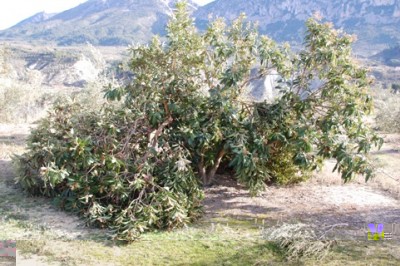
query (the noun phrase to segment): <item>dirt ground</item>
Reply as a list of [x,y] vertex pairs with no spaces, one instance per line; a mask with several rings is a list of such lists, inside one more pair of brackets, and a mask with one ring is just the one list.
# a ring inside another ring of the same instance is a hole
[[[221,175],[218,180],[218,185],[206,189],[206,198],[204,202],[205,215],[202,221],[212,221],[216,219],[221,222],[229,222],[231,218],[255,221],[255,224],[264,226],[282,223],[295,223],[300,222],[323,228],[331,226],[337,226],[329,235],[342,239],[365,238],[365,225],[369,223],[400,224],[400,203],[399,199],[400,177],[400,135],[384,135],[386,142],[381,150],[373,152],[373,158],[377,168],[377,177],[366,184],[362,178],[344,185],[338,175],[330,171],[333,166],[333,162],[327,162],[325,169],[307,182],[299,185],[288,187],[268,187],[264,193],[258,197],[251,197],[247,191],[230,178]],[[10,197],[9,208],[16,208],[13,197],[19,195],[19,200],[30,206],[29,211],[20,209],[20,214],[33,223],[48,228],[60,235],[72,239],[78,239],[88,234],[99,233],[94,229],[87,229],[79,218],[56,209],[49,204],[43,209],[46,199],[29,197],[25,195],[21,198],[21,193],[15,186],[13,181],[14,175],[10,157],[14,153],[21,153],[24,149],[24,142],[29,132],[31,125],[0,125],[0,194],[4,197]],[[39,258],[28,258],[18,257],[19,265],[31,265],[35,263],[41,266]],[[29,231],[24,235],[10,235],[17,239],[29,238]]]
[[372,160],[376,168],[376,177],[366,183],[362,176],[344,185],[338,173],[332,173],[335,161],[327,161],[321,172],[315,174],[312,179],[304,183],[289,187],[279,187],[273,186],[269,187],[258,197],[251,197],[247,191],[230,178],[220,177],[218,186],[207,189],[205,203],[206,217],[234,217],[246,219],[252,219],[257,223],[266,224],[295,223],[299,222],[309,224],[321,229],[335,227],[330,233],[331,237],[341,240],[360,239],[366,239],[366,226],[370,223],[382,223],[386,225],[398,224],[397,237],[393,235],[393,240],[400,240],[400,134],[382,135],[385,142],[380,150],[372,152]]

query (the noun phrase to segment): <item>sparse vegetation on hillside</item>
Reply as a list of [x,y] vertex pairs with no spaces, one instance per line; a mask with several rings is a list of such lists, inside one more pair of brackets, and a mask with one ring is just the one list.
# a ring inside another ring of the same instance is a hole
[[[28,140],[28,152],[15,158],[19,165],[18,183],[31,193],[54,197],[62,208],[82,214],[90,224],[112,229],[114,238],[129,241],[135,240],[142,232],[157,229],[171,229],[184,225],[199,216],[203,194],[200,184],[211,185],[219,166],[224,165],[231,169],[237,179],[254,193],[264,189],[266,182],[290,183],[302,180],[328,158],[336,159],[336,169],[347,182],[356,174],[364,174],[367,180],[374,174],[366,156],[372,147],[381,144],[381,140],[363,123],[363,117],[371,111],[372,103],[368,90],[370,83],[366,70],[358,66],[351,58],[351,37],[334,30],[329,24],[321,24],[313,19],[308,20],[304,50],[295,55],[287,45],[280,46],[265,36],[260,36],[251,24],[245,24],[243,15],[228,26],[221,20],[214,21],[203,35],[198,33],[187,13],[185,3],[178,3],[176,11],[167,28],[167,44],[162,44],[156,36],[149,45],[132,47],[130,67],[135,76],[129,86],[107,90],[106,97],[110,100],[122,100],[123,107],[107,105],[100,111],[95,112],[75,103],[58,105],[41,121]],[[242,93],[252,79],[251,70],[258,67],[258,77],[264,77],[276,70],[280,76],[279,89],[282,96],[271,103],[265,102],[257,103],[243,100]]]
[[[40,51],[32,52],[28,52],[7,46],[0,47],[0,123],[30,123],[46,115],[46,111],[57,101],[61,101],[66,98],[74,98],[74,101],[84,103],[90,110],[96,110],[100,109],[105,100],[102,94],[103,87],[111,83],[118,84],[111,79],[112,75],[105,60],[100,52],[94,46],[89,45],[79,53],[66,50],[56,50],[52,51],[48,47],[42,50],[49,50],[45,53]],[[71,83],[79,84],[83,86],[82,88],[74,87],[64,87],[66,80]]]
[[392,67],[400,66],[400,45],[396,45],[394,46],[384,50],[373,57],[374,59],[379,60],[383,63],[389,66],[394,66]]
[[50,95],[48,94],[38,86],[36,76],[34,72],[29,73],[29,82],[24,83],[18,80],[16,76],[16,72],[11,63],[11,53],[7,46],[3,46],[0,50],[0,123],[3,123],[31,122],[43,113],[44,105],[49,101]]

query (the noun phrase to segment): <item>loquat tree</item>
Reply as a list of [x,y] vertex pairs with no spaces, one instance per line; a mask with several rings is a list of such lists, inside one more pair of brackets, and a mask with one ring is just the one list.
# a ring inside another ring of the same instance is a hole
[[[159,228],[171,229],[189,222],[200,215],[202,194],[201,185],[209,185],[217,176],[217,170],[222,166],[230,168],[236,179],[256,194],[271,182],[285,184],[304,180],[328,158],[336,159],[336,168],[346,182],[357,174],[364,174],[367,180],[374,175],[367,156],[373,145],[379,146],[383,142],[363,122],[363,117],[372,110],[372,100],[368,93],[371,82],[366,71],[351,56],[352,37],[314,19],[308,19],[303,51],[295,53],[286,45],[279,45],[266,36],[259,35],[255,27],[241,16],[229,26],[221,18],[212,22],[204,33],[198,33],[184,3],[178,3],[174,14],[167,27],[166,43],[156,37],[147,45],[138,45],[130,48],[131,57],[129,65],[135,76],[130,84],[120,88],[109,88],[105,94],[106,99],[123,101],[123,106],[113,105],[105,106],[102,112],[93,112],[75,104],[58,106],[39,125],[28,140],[29,151],[16,159],[20,169],[19,183],[30,192],[55,197],[65,209],[77,211],[86,217],[90,223],[111,228],[116,238],[130,241],[136,239],[144,231]],[[252,82],[267,77],[275,72],[279,77],[275,89],[280,92],[276,98],[261,102],[247,99],[246,92]]]

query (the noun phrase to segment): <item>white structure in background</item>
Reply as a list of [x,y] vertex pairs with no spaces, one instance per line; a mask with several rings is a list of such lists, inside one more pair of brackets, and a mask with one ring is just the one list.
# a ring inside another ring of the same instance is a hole
[[[268,75],[263,77],[251,80],[245,91],[245,98],[255,102],[261,102],[265,101],[268,103],[272,103],[282,95],[282,93],[278,87],[281,77],[276,70],[272,70]],[[313,79],[308,83],[308,88],[301,90],[299,95],[302,100],[308,98],[309,94],[321,87],[324,86],[325,82],[319,79]],[[253,69],[251,73],[251,78],[255,78],[258,73],[258,69]]]
[[[272,70],[271,73],[264,77],[259,78],[251,80],[249,84],[246,89],[245,97],[255,102],[261,102],[266,101],[270,103],[274,101],[278,97],[280,96],[280,92],[276,87],[278,86],[278,82],[281,77],[275,70]],[[256,77],[258,74],[258,69],[253,69],[251,72],[251,79]]]
[[88,82],[94,82],[98,77],[101,71],[101,69],[97,68],[93,62],[88,58],[84,55],[82,54],[79,59],[71,68],[71,75],[78,80],[82,80]]

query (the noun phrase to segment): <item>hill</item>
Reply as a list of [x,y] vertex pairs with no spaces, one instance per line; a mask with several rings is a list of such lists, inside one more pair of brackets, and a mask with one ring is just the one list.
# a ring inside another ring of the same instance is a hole
[[12,28],[24,27],[22,26],[27,25],[37,24],[46,21],[58,13],[50,13],[40,12],[36,14],[26,19],[25,19],[14,26]]
[[400,39],[400,0],[356,0],[352,1],[340,0],[335,1],[323,0],[310,1],[304,0],[250,0],[246,1],[240,0],[218,0],[198,9],[195,13],[197,24],[201,27],[208,22],[209,13],[230,20],[236,17],[244,11],[249,21],[258,21],[260,26],[260,31],[268,34],[278,41],[300,41],[304,33],[304,22],[317,11],[325,20],[333,22],[336,27],[342,28],[347,32],[358,35],[358,42],[361,46],[396,44]]
[[389,66],[398,67],[400,66],[400,45],[397,45],[386,49],[375,55],[371,57],[371,59],[376,60]]
[[[342,28],[347,32],[358,35],[358,46],[365,50],[376,49],[365,53],[370,55],[391,45],[395,45],[400,42],[400,0],[356,0],[352,1],[340,0],[335,1],[321,0],[312,1],[300,0],[217,0],[204,6],[199,7],[190,0],[189,3],[194,12],[197,25],[203,29],[208,22],[209,13],[231,20],[237,17],[241,12],[245,12],[249,20],[259,22],[261,32],[266,33],[278,41],[300,42],[304,34],[304,21],[317,12],[327,21],[332,21],[337,28]],[[127,45],[133,42],[146,42],[155,34],[164,35],[166,23],[176,0],[90,0],[80,5],[58,14],[52,15],[41,13],[25,20],[11,28],[0,32],[0,40],[22,40],[48,42],[66,46],[70,45],[90,43],[94,45],[110,46]]]
[[[90,0],[80,5],[50,17],[38,20],[36,16],[18,24],[11,28],[0,32],[0,39],[7,40],[27,40],[47,42],[51,41],[61,46],[90,43],[94,45],[112,46],[123,45],[127,45],[133,42],[146,42],[155,34],[163,35],[165,30],[165,25],[174,5],[175,0]],[[193,9],[196,5],[192,3]]]

